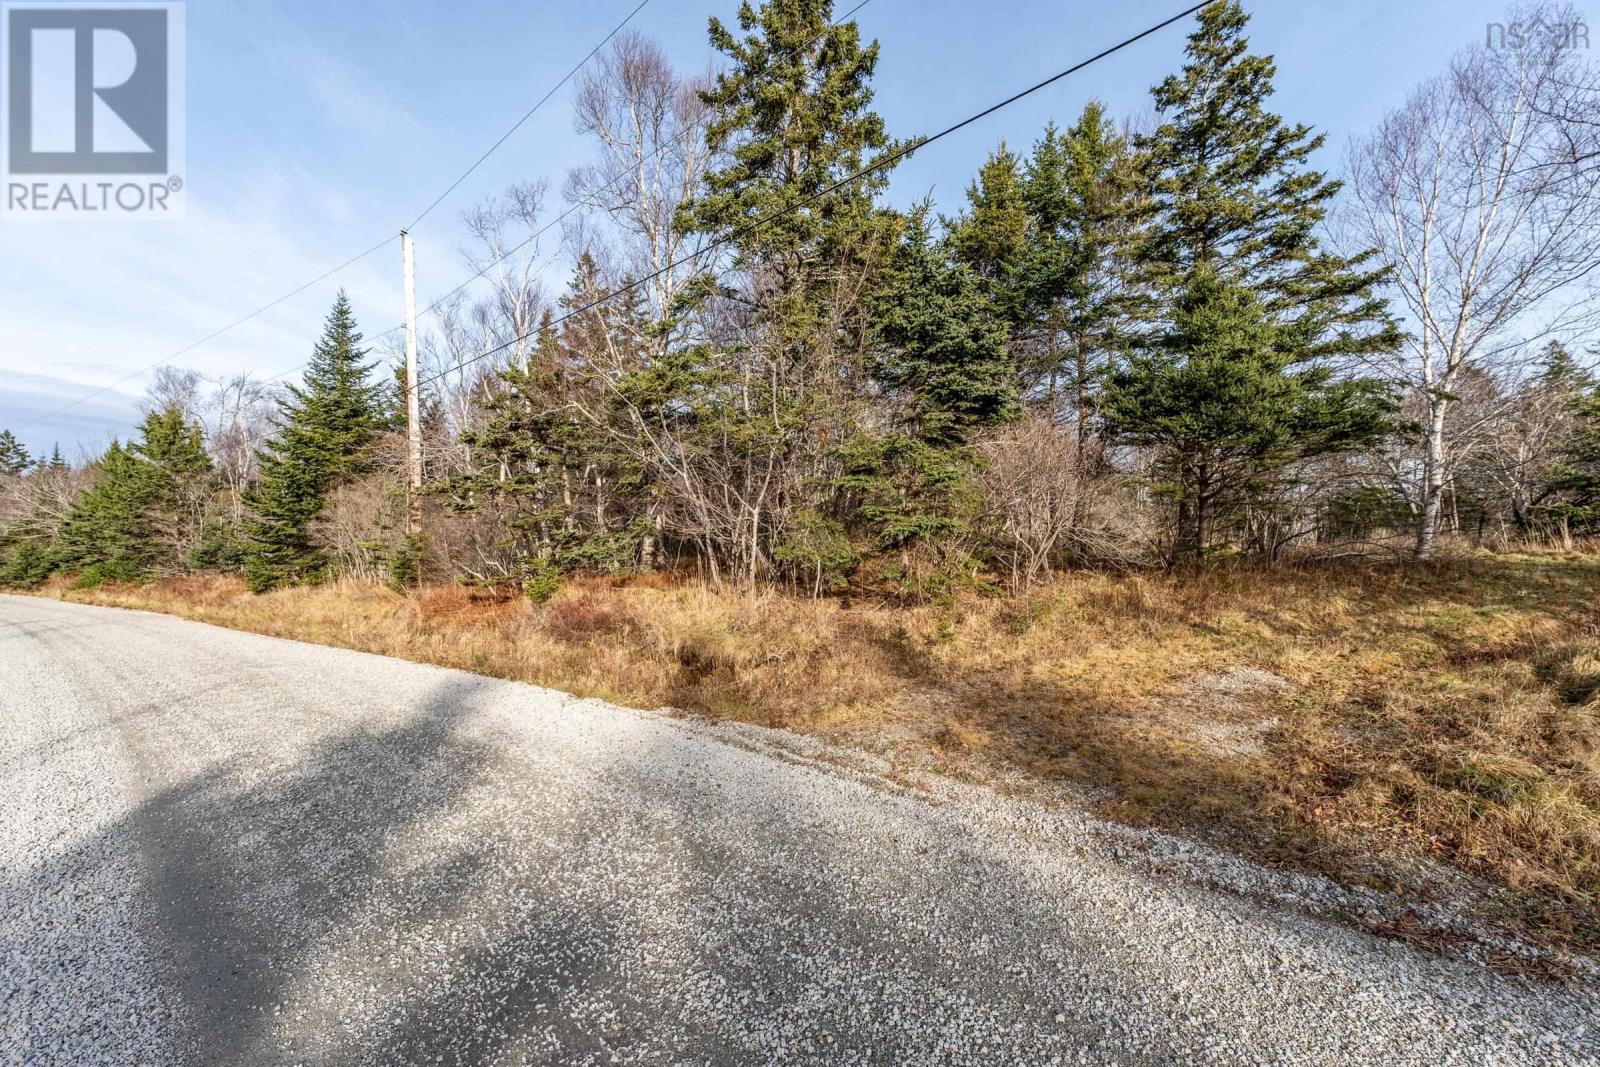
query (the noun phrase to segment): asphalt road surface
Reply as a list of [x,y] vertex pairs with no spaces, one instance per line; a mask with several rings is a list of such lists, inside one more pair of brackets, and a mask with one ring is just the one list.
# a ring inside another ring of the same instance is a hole
[[162,616],[0,596],[0,1064],[996,1063],[1505,1064],[1600,1063],[1600,1010],[1594,989],[1529,985],[1184,878],[1182,862],[1209,850],[1144,833],[1172,863],[1134,863],[1095,820],[959,787],[913,790],[828,758],[810,742],[620,709],[539,689],[390,659],[231,632]]

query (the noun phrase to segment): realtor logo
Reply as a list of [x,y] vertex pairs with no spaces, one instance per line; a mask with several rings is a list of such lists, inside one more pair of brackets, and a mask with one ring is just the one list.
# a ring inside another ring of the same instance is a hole
[[99,5],[12,2],[3,7],[4,172],[5,190],[0,212],[6,219],[80,217],[177,217],[181,215],[183,124],[183,4],[177,3]]

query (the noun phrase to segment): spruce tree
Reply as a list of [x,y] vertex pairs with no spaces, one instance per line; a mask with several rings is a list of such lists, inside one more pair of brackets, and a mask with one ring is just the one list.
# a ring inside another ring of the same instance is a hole
[[1080,457],[1087,456],[1091,418],[1103,380],[1117,354],[1124,349],[1126,324],[1139,308],[1138,289],[1129,282],[1130,241],[1140,198],[1134,157],[1126,138],[1118,134],[1099,101],[1090,101],[1075,124],[1064,132],[1050,124],[1027,164],[1023,188],[1031,222],[1030,250],[1019,279],[1038,344],[1030,366],[1032,380],[1042,385],[1052,408],[1067,407],[1074,422]]
[[1177,499],[1180,516],[1174,555],[1190,559],[1204,551],[1214,520],[1252,502],[1271,497],[1291,464],[1313,456],[1350,451],[1376,443],[1387,430],[1389,410],[1363,381],[1335,381],[1327,367],[1292,368],[1292,328],[1275,320],[1252,288],[1226,280],[1208,267],[1200,267],[1178,300],[1160,348],[1141,353],[1111,378],[1104,403],[1105,414],[1124,442],[1153,449],[1156,490]]
[[1127,277],[1131,238],[1139,202],[1137,170],[1128,140],[1117,133],[1100,102],[1092,100],[1076,123],[1064,132],[1051,123],[1024,163],[1003,145],[989,157],[968,191],[967,213],[950,223],[950,243],[959,259],[974,270],[1009,329],[1012,357],[1025,397],[1075,421],[1080,452],[1088,445],[1093,402],[1113,355],[1122,349],[1121,332],[1135,305]]
[[951,247],[957,257],[983,280],[985,289],[1000,314],[1015,328],[1025,317],[1024,296],[1018,284],[1018,275],[1030,250],[1030,222],[1019,161],[1003,144],[989,157],[967,190],[968,208],[964,215],[948,224]]
[[332,489],[372,470],[372,445],[385,420],[383,384],[370,381],[370,364],[346,294],[341,290],[325,322],[323,336],[314,349],[302,385],[291,388],[279,411],[277,436],[260,454],[260,478],[247,499],[252,515],[246,526],[245,574],[252,591],[261,592],[289,583],[318,581],[326,577],[327,561],[310,530]]
[[86,580],[108,579],[135,580],[179,572],[187,566],[187,553],[196,542],[212,486],[212,468],[197,426],[188,424],[179,408],[171,407],[150,413],[141,424],[139,441],[127,447],[115,441],[99,461],[96,481],[74,504],[61,529],[54,557],[55,570],[79,571]]
[[[1109,429],[1124,442],[1154,445],[1161,490],[1177,504],[1175,555],[1192,557],[1206,550],[1215,521],[1268,486],[1295,461],[1370,444],[1382,433],[1390,404],[1377,382],[1335,374],[1333,359],[1391,351],[1399,344],[1399,332],[1377,291],[1385,272],[1370,267],[1371,252],[1345,259],[1322,250],[1315,231],[1340,185],[1308,165],[1323,140],[1303,125],[1289,126],[1266,109],[1275,70],[1271,57],[1251,55],[1243,31],[1248,20],[1237,0],[1220,0],[1199,12],[1199,29],[1189,38],[1187,65],[1153,90],[1162,124],[1139,145],[1152,210],[1137,253],[1143,280],[1165,313],[1153,318],[1135,354],[1112,376],[1102,408]],[[1191,411],[1176,433],[1173,419]]]
[[0,475],[19,476],[33,464],[28,452],[9,430],[0,430]]
[[582,253],[560,307],[573,314],[556,327],[549,312],[526,359],[499,370],[482,406],[484,417],[462,436],[477,458],[474,467],[451,478],[441,487],[456,510],[493,509],[505,518],[506,546],[515,552],[530,592],[547,588],[563,573],[574,571],[619,571],[645,563],[650,477],[639,455],[621,444],[635,432],[619,409],[619,393],[636,399],[645,362],[643,339],[648,329],[648,312],[640,300],[624,297],[590,308],[607,289],[593,256]]
[[1575,426],[1563,446],[1561,459],[1546,485],[1560,499],[1542,508],[1548,515],[1580,530],[1600,533],[1600,387],[1596,387],[1574,402]]
[[769,0],[757,9],[745,0],[737,12],[742,39],[713,17],[709,23],[710,43],[732,61],[703,97],[715,112],[707,133],[708,144],[727,151],[727,162],[706,174],[704,193],[684,206],[680,222],[686,228],[722,235],[733,234],[739,265],[773,267],[775,296],[800,303],[780,309],[792,314],[818,295],[808,288],[824,281],[810,265],[818,258],[853,257],[874,238],[886,235],[885,217],[873,204],[874,195],[887,185],[887,167],[829,192],[831,186],[893,149],[882,120],[871,108],[870,80],[878,58],[877,43],[862,47],[855,22],[832,25],[832,0]]
[[151,545],[142,515],[150,494],[146,471],[133,449],[114,441],[95,465],[95,482],[73,504],[61,527],[52,561],[54,570],[80,572],[81,579],[88,584],[108,579],[137,580],[148,576],[151,565]]
[[134,451],[146,468],[147,494],[143,519],[149,537],[159,553],[158,568],[168,573],[189,566],[188,554],[198,546],[216,486],[213,467],[204,445],[202,427],[189,422],[176,405],[148,415],[141,426],[141,438]]
[[848,441],[843,452],[847,467],[841,484],[857,503],[855,511],[883,547],[904,547],[964,530],[972,495],[971,458],[966,447],[977,430],[1011,418],[1017,410],[1016,379],[1007,345],[1007,329],[974,271],[956,259],[949,245],[932,239],[926,204],[912,214],[872,308],[879,353],[874,369],[876,384],[893,405],[897,416],[887,431],[865,430]]
[[847,273],[864,271],[892,245],[894,214],[876,207],[875,196],[888,184],[888,165],[834,189],[840,181],[896,151],[871,103],[878,44],[862,46],[855,22],[831,25],[833,0],[769,0],[756,9],[746,0],[738,10],[741,39],[715,18],[710,20],[710,42],[732,62],[701,97],[714,110],[706,139],[727,161],[706,173],[701,194],[680,206],[679,227],[730,241],[736,266],[752,279],[759,326],[772,342],[773,362],[801,373],[834,345],[854,346],[867,327],[860,306],[840,306],[838,282]]
[[54,572],[56,540],[63,517],[55,510],[54,503],[71,495],[72,473],[64,467],[52,470],[45,462],[37,462],[16,477],[29,479],[29,491],[0,500],[0,506],[5,512],[0,523],[0,588],[30,588],[43,582]]
[[887,392],[904,398],[908,405],[905,426],[919,439],[937,447],[966,444],[972,430],[1011,418],[1017,407],[1015,379],[1007,347],[1005,327],[972,270],[951,258],[950,248],[934,240],[928,224],[928,209],[924,205],[913,212],[872,307],[877,338],[885,345],[874,374]]
[[1376,264],[1376,249],[1345,258],[1323,249],[1316,232],[1343,184],[1310,167],[1309,160],[1326,139],[1303,124],[1290,126],[1267,108],[1277,67],[1270,56],[1251,55],[1243,32],[1249,19],[1237,0],[1220,0],[1198,13],[1199,27],[1187,44],[1188,64],[1152,90],[1161,125],[1140,141],[1141,163],[1148,186],[1150,221],[1138,256],[1150,282],[1169,291],[1181,290],[1196,267],[1209,266],[1225,281],[1255,288],[1267,311],[1281,321],[1293,323],[1300,357],[1391,352],[1399,343],[1398,331],[1378,290],[1389,272]]
[[[707,142],[721,153],[696,196],[679,213],[679,226],[728,243],[734,268],[726,288],[715,288],[741,320],[737,337],[720,330],[709,342],[673,354],[645,380],[656,386],[670,379],[685,391],[667,409],[689,453],[709,456],[737,481],[723,489],[738,512],[731,561],[745,582],[755,582],[797,515],[833,508],[834,449],[862,419],[867,404],[866,357],[870,328],[866,297],[893,245],[898,218],[875,203],[895,149],[871,103],[877,44],[863,45],[855,22],[832,24],[832,0],[772,0],[739,6],[740,37],[713,18],[710,41],[730,62],[702,98],[713,110]],[[849,181],[875,160],[886,165]]]

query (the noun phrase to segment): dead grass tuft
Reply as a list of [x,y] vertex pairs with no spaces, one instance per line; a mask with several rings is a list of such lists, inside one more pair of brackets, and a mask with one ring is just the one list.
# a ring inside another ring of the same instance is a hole
[[621,596],[596,592],[583,592],[576,595],[558,599],[548,605],[542,619],[543,630],[558,640],[579,645],[599,639],[614,637],[637,627],[639,620]]

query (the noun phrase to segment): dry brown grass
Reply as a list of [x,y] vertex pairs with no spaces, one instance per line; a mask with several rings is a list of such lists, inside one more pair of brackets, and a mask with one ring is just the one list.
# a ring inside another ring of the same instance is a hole
[[509,595],[448,585],[402,596],[368,584],[344,584],[251,597],[238,580],[187,577],[146,586],[52,592],[77,600],[165,611],[227,626],[417,659],[615,700],[815,732],[961,772],[1008,771],[1085,786],[1105,812],[1123,820],[1185,826],[1285,862],[1361,878],[1400,878],[1420,860],[1442,860],[1511,890],[1518,924],[1594,947],[1600,922],[1600,557],[1576,555],[1475,555],[1430,565],[1223,570],[1202,575],[1073,575],[1020,600],[971,598],[958,604],[912,608],[727,593],[665,581],[576,583],[541,608]]

